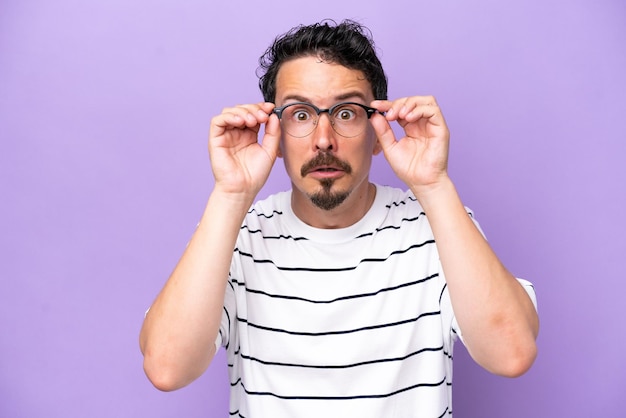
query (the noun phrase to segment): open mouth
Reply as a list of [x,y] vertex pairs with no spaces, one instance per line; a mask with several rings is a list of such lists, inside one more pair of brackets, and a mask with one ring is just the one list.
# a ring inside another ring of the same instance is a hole
[[311,160],[304,164],[301,168],[301,174],[303,178],[308,174],[329,175],[340,175],[341,173],[350,174],[352,170],[350,165],[348,163],[341,160],[335,156],[329,153],[319,153]]
[[306,175],[310,176],[315,179],[322,180],[331,180],[336,179],[344,175],[346,171],[337,167],[327,166],[317,166],[319,167],[314,167],[305,174]]

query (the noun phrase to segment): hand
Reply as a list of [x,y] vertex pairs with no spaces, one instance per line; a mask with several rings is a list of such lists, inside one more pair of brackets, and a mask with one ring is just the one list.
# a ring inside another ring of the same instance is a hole
[[[386,159],[398,177],[408,185],[414,191],[426,190],[437,185],[441,181],[447,178],[447,167],[449,140],[449,131],[441,111],[434,97],[428,96],[415,96],[389,101],[379,100],[372,102],[371,106],[382,112],[386,112],[385,116],[379,115],[373,115],[371,121]],[[406,136],[397,141],[389,122],[396,120],[403,129]]]
[[[209,151],[213,173],[215,178],[215,188],[230,193],[238,193],[251,194],[253,198],[265,183],[277,156],[280,138],[280,124],[278,118],[270,113],[274,107],[274,103],[259,103],[233,107],[224,109],[221,114],[213,118],[211,122],[209,144]],[[261,144],[258,141],[259,128],[265,123],[265,133]]]

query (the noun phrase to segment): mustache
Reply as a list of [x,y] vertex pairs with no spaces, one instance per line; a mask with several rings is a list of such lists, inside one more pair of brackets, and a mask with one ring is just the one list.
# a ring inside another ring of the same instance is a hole
[[308,172],[312,171],[316,168],[322,166],[331,166],[336,167],[349,174],[353,171],[350,164],[340,159],[334,155],[326,151],[320,151],[315,157],[305,163],[301,168],[301,176],[304,177]]

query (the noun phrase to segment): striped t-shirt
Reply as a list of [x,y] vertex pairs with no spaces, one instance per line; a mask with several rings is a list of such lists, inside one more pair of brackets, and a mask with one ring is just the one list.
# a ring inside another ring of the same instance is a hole
[[424,418],[451,417],[452,351],[454,341],[459,334],[431,229],[422,208],[411,193],[379,185],[373,206],[358,223],[344,229],[319,229],[308,226],[293,214],[290,204],[291,192],[283,192],[256,203],[245,218],[235,248],[225,297],[224,312],[217,342],[227,349],[230,383],[230,416],[247,418],[416,417]]

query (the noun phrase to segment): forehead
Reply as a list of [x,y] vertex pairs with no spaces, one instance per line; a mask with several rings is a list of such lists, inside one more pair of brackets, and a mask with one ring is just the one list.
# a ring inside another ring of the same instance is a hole
[[291,60],[282,64],[278,72],[276,80],[276,104],[281,105],[289,101],[306,101],[321,106],[329,106],[341,100],[352,100],[361,99],[366,105],[374,99],[371,86],[361,71],[348,68],[342,65],[328,62],[314,56],[308,56]]

